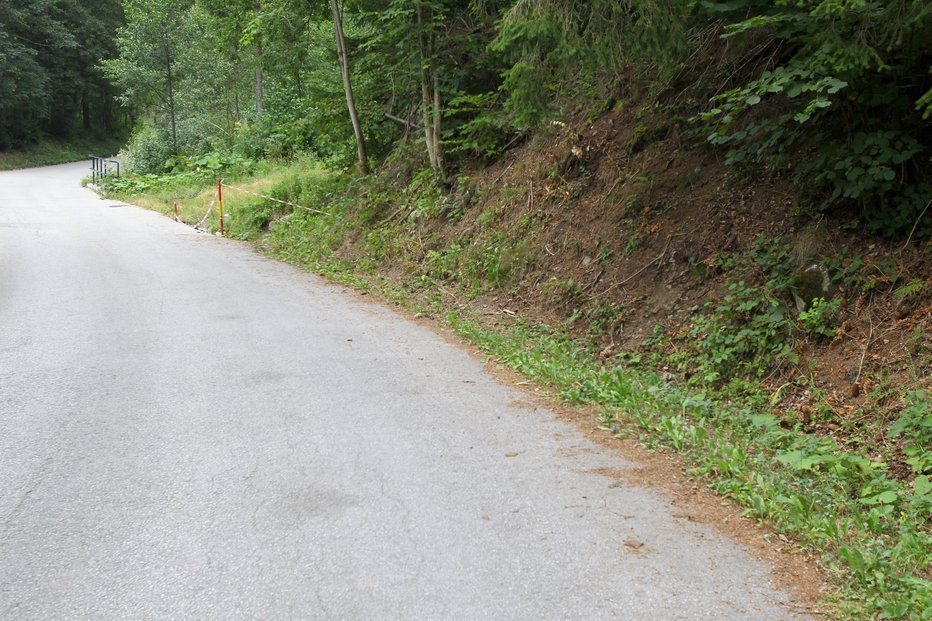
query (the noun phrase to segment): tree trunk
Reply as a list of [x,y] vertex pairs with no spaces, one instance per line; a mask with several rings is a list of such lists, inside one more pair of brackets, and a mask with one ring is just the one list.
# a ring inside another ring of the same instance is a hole
[[436,62],[436,42],[434,33],[429,31],[427,22],[430,16],[425,14],[423,5],[418,4],[416,11],[419,49],[421,65],[421,81],[423,120],[426,146],[431,167],[436,172],[443,178],[445,165],[441,141],[441,128],[442,112],[439,79]]
[[435,56],[436,52],[435,35],[431,32],[431,59],[430,68],[432,76],[433,94],[433,127],[434,151],[436,164],[435,168],[445,182],[445,163],[442,145],[441,144],[441,127],[442,115],[441,98],[439,80],[439,74],[437,69]]
[[[256,108],[257,116],[261,117],[264,113],[264,82],[262,64],[262,59],[263,53],[261,39],[261,34],[256,36],[255,47],[255,57],[256,61],[255,76],[255,88]],[[255,9],[257,13],[261,10],[261,2],[258,0],[255,3]]]
[[178,150],[177,145],[176,114],[173,92],[173,86],[172,61],[170,56],[166,56],[166,64],[167,90],[169,110],[171,123],[173,154],[177,155]]
[[358,167],[360,174],[368,174],[369,170],[363,134],[358,116],[352,89],[349,66],[345,46],[341,13],[338,0],[331,0],[333,16],[336,44],[346,98],[347,106],[356,139],[358,156]]
[[255,50],[256,57],[255,82],[255,88],[256,108],[257,116],[261,117],[264,113],[264,91],[262,63],[262,48],[261,43],[257,43]]
[[423,124],[425,135],[425,140],[428,157],[431,167],[436,170],[437,165],[434,149],[434,139],[431,109],[432,105],[432,97],[430,91],[431,83],[428,66],[427,36],[424,30],[424,13],[423,6],[418,4],[416,11],[421,71],[421,84]]

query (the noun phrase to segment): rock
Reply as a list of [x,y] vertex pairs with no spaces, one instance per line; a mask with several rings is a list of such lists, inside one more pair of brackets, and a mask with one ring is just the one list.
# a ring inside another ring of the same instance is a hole
[[837,288],[833,284],[828,269],[820,264],[813,264],[794,273],[792,277],[792,291],[797,310],[801,313],[811,306],[813,300],[817,298],[830,299],[836,292]]

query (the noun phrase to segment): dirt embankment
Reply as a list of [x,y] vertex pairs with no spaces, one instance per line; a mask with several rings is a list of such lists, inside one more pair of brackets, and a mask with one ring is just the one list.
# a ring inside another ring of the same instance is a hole
[[[399,261],[388,271],[404,281],[426,273],[471,289],[474,304],[507,321],[515,317],[565,325],[572,334],[597,339],[603,358],[657,347],[658,337],[671,352],[687,345],[697,317],[707,311],[706,302],[721,300],[737,278],[756,288],[768,280],[767,267],[739,261],[763,249],[784,248],[783,262],[800,271],[817,264],[830,282],[825,296],[840,300],[832,335],[795,335],[796,362],[776,365],[759,381],[772,396],[773,412],[813,433],[834,435],[843,444],[885,456],[899,477],[910,473],[888,428],[902,408],[904,391],[932,387],[932,345],[928,336],[932,321],[932,241],[880,239],[850,226],[852,216],[812,216],[785,171],[771,170],[749,172],[724,165],[722,153],[690,136],[690,123],[673,118],[664,106],[652,102],[635,106],[618,106],[591,122],[581,118],[537,135],[489,167],[477,167],[458,178],[442,217],[412,219],[420,247],[414,251],[421,264]],[[381,175],[402,187],[411,179],[411,168],[396,160]],[[366,252],[361,241],[342,250],[349,257]],[[396,223],[413,211],[399,208],[390,216]],[[788,312],[796,314],[792,298],[786,300]]]

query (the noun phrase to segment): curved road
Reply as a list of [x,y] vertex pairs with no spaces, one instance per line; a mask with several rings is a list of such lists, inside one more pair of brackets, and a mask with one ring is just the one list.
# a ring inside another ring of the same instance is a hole
[[102,618],[163,619],[798,619],[786,607],[789,597],[770,586],[768,568],[707,527],[672,518],[669,500],[656,491],[615,485],[592,470],[629,467],[547,411],[515,404],[520,395],[496,383],[475,360],[429,331],[302,271],[260,256],[243,244],[201,234],[152,212],[100,199],[78,185],[87,163],[0,173],[0,617],[7,619]]

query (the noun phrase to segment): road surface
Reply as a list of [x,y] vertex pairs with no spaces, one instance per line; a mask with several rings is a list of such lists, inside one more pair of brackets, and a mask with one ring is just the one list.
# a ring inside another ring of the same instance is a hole
[[87,163],[0,173],[0,617],[7,619],[104,618],[161,619],[793,619],[790,597],[770,585],[768,568],[708,527],[673,518],[670,500],[658,491],[617,485],[593,470],[630,467],[545,409],[516,404],[521,395],[499,384],[471,356],[424,328],[304,272],[261,256],[243,244],[202,234],[150,211],[101,199],[78,185]]

